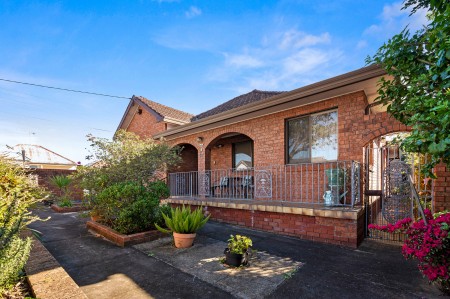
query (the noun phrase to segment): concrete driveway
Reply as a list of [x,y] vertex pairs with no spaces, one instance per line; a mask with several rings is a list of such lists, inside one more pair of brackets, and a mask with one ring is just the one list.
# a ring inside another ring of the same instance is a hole
[[[442,297],[436,287],[429,285],[419,272],[414,261],[405,261],[400,252],[400,246],[380,243],[367,240],[356,250],[332,245],[313,242],[224,224],[210,221],[198,234],[216,240],[226,241],[230,234],[243,234],[252,238],[255,249],[263,251],[275,256],[289,258],[303,264],[299,271],[284,281],[272,294],[266,294],[266,298],[434,298]],[[45,246],[89,298],[227,298],[233,298],[231,294],[210,283],[201,280],[168,264],[131,247],[121,248],[103,239],[90,234],[85,227],[86,218],[79,217],[79,213],[56,214],[49,209],[45,208],[35,212],[43,217],[52,216],[49,221],[32,223],[31,227],[43,233],[42,242]]]

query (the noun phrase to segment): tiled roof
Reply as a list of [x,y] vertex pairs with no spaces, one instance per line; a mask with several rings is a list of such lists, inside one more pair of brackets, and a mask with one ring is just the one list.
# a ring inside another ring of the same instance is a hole
[[22,161],[22,150],[26,151],[25,152],[25,158],[28,162],[33,163],[53,164],[76,165],[77,163],[69,159],[46,148],[39,145],[23,144],[17,144],[6,152],[7,156],[12,159]]
[[284,93],[279,91],[262,91],[256,89],[252,91],[234,98],[216,107],[204,112],[199,114],[192,119],[192,121],[198,120],[230,110],[236,108],[258,101],[266,99],[279,94]]
[[187,123],[191,121],[191,118],[195,116],[194,115],[186,112],[169,107],[153,101],[147,99],[141,96],[134,96],[148,106],[150,108],[163,117],[166,117],[174,119],[185,122]]

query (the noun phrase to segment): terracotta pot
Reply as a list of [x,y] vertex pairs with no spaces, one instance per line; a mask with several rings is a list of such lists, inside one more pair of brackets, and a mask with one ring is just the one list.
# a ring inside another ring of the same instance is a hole
[[175,247],[180,248],[186,248],[191,247],[196,236],[196,233],[190,234],[182,234],[174,232],[173,231],[173,235],[175,246]]

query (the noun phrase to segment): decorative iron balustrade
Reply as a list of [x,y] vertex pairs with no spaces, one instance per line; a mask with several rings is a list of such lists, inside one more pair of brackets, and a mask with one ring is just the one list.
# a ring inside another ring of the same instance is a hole
[[203,198],[237,200],[257,200],[275,202],[301,203],[331,206],[353,206],[359,203],[361,198],[360,191],[360,164],[355,161],[336,161],[338,162],[308,163],[289,165],[278,165],[240,169],[228,169],[170,173],[168,179],[171,197],[192,198]]

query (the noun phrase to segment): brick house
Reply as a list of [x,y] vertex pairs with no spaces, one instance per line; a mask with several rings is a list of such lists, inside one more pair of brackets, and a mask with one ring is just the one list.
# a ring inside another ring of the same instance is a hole
[[194,115],[157,103],[149,100],[143,97],[133,96],[128,105],[117,130],[120,129],[133,132],[144,138],[149,138],[161,132],[175,128],[190,122]]
[[[268,230],[307,239],[356,247],[364,237],[368,210],[374,219],[381,216],[382,179],[384,168],[390,160],[399,159],[402,154],[396,149],[382,147],[391,134],[410,130],[386,113],[386,108],[372,104],[377,96],[377,81],[386,73],[377,66],[369,66],[342,75],[287,92],[272,92],[255,90],[230,100],[212,109],[195,116],[158,104],[139,97],[132,98],[119,127],[136,133],[143,137],[166,140],[170,145],[183,147],[181,154],[184,163],[167,175],[172,196],[167,201],[173,205],[186,204],[203,206],[216,220],[263,230]],[[438,171],[439,179],[434,181],[432,186],[421,186],[428,195],[435,211],[450,207],[450,173],[441,165]],[[422,179],[418,176],[419,186]]]

